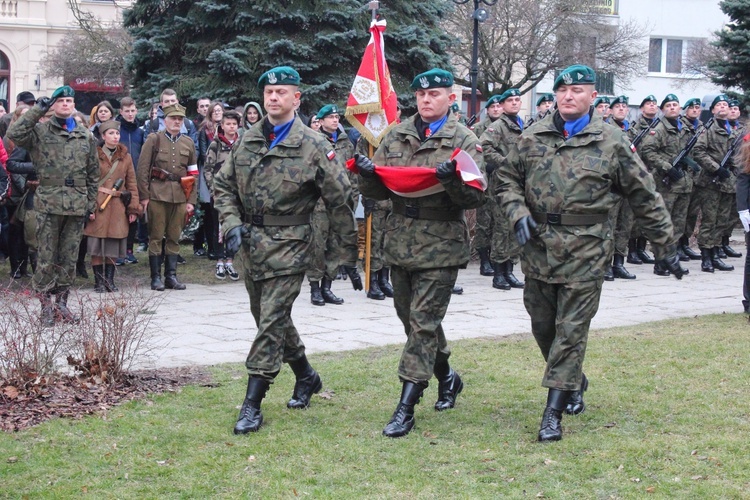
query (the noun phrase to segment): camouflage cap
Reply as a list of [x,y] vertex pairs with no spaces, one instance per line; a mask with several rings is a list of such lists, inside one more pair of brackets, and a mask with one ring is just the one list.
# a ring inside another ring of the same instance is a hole
[[658,101],[654,95],[647,95],[642,101],[640,105],[640,107],[642,107],[648,102],[652,102],[657,103]]
[[68,97],[72,98],[75,96],[75,92],[70,86],[66,85],[60,87],[55,90],[51,96],[52,100],[64,97]]
[[683,107],[683,109],[696,105],[700,106],[702,101],[698,98],[692,98],[688,100],[687,100]]
[[728,97],[724,94],[720,94],[715,97],[710,106],[709,110],[712,111],[715,106],[720,102],[728,102]]
[[593,104],[594,107],[596,107],[600,104],[606,104],[610,105],[611,103],[609,97],[605,96],[601,96],[596,98]]
[[626,95],[621,95],[614,98],[610,101],[610,106],[614,106],[616,104],[623,104],[628,105],[629,103],[629,99]]
[[409,87],[415,90],[433,88],[449,88],[453,86],[454,80],[453,75],[444,69],[434,68],[416,76]]
[[99,126],[99,131],[102,136],[105,132],[109,130],[114,129],[119,131],[120,129],[120,122],[115,120],[108,120],[104,122],[102,122]]
[[174,116],[183,117],[183,119],[186,115],[186,108],[177,103],[163,108],[164,117]]
[[322,107],[319,111],[316,116],[317,119],[320,120],[327,116],[334,114],[339,114],[339,110],[335,104],[329,104]]
[[593,69],[584,65],[572,65],[562,71],[555,80],[553,86],[553,91],[557,91],[560,85],[592,85],[596,83],[596,75]]
[[519,90],[515,88],[507,89],[507,90],[501,94],[499,102],[501,103],[508,99],[510,97],[515,96],[519,96],[521,95]]
[[492,104],[498,103],[498,104],[502,102],[501,97],[505,94],[496,94],[492,96],[491,96],[486,103],[485,108],[489,108]]
[[677,102],[679,105],[679,100],[677,96],[674,94],[670,93],[664,98],[660,105],[660,108],[663,108],[667,103],[672,102]]
[[298,72],[292,68],[287,66],[280,66],[269,70],[262,74],[258,81],[258,88],[262,89],[267,85],[285,85],[300,86],[300,76]]
[[554,102],[554,95],[550,93],[546,93],[544,94],[543,94],[538,98],[536,102],[536,106],[540,106],[542,103],[547,102]]

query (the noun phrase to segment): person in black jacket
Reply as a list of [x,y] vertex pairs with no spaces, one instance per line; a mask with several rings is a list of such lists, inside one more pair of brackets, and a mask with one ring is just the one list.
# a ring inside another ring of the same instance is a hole
[[750,134],[747,134],[744,138],[742,146],[739,154],[740,164],[742,169],[737,176],[736,191],[736,204],[740,220],[744,228],[746,246],[743,291],[744,298],[742,302],[745,314],[750,314]]

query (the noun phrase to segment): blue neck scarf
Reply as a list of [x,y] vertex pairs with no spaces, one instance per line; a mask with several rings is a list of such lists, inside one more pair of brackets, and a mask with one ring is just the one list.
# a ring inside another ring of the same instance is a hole
[[590,122],[590,116],[588,113],[576,120],[571,122],[565,122],[564,129],[565,139],[567,140],[583,130]]
[[[513,119],[513,120],[519,127],[523,132],[524,127],[524,123],[522,119],[517,115],[516,114],[515,119]],[[511,116],[509,115],[508,115],[509,117]]]
[[433,136],[446,122],[448,117],[447,115],[442,118],[442,119],[432,123],[428,124],[428,128],[430,129],[430,137]]
[[622,130],[627,131],[629,130],[630,126],[629,122],[626,118],[622,123]]
[[701,122],[700,121],[697,117],[696,119],[692,120],[692,123],[694,130],[697,130]]
[[725,124],[725,128],[728,133],[731,134],[732,130],[732,127],[729,121],[730,120],[726,120],[724,126]]
[[279,125],[274,126],[273,133],[275,137],[269,146],[269,150],[272,149],[287,136],[293,124],[295,119],[294,118],[285,124]]
[[335,132],[331,133],[331,137],[334,143],[337,141],[338,133],[338,131],[333,131]]

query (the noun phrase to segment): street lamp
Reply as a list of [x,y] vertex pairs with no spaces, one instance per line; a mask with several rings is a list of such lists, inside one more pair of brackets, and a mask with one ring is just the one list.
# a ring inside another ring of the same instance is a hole
[[[478,68],[478,47],[479,23],[485,21],[488,17],[488,13],[486,9],[480,7],[480,3],[489,6],[495,5],[498,0],[473,0],[474,6],[474,10],[472,14],[473,24],[472,61],[470,70],[471,90],[471,98],[469,110],[469,117],[475,116],[477,112],[477,90]],[[468,3],[469,0],[451,0],[455,3],[460,5]]]

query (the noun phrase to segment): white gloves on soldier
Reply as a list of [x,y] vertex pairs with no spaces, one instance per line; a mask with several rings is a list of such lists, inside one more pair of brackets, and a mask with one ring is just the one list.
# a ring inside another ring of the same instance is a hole
[[745,233],[750,232],[750,210],[744,210],[738,212],[740,220],[743,226]]

